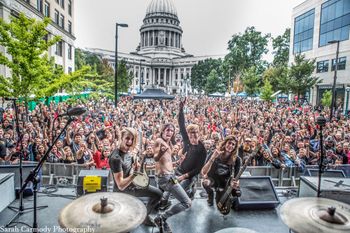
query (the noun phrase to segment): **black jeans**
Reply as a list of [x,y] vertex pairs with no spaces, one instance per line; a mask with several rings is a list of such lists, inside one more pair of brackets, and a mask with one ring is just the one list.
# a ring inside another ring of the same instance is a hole
[[147,204],[146,209],[147,207],[147,215],[151,214],[154,209],[161,199],[163,194],[159,189],[153,186],[149,185],[148,187],[144,189],[140,189],[135,187],[128,189],[124,190],[123,193],[129,194],[136,197],[149,197],[150,199]]

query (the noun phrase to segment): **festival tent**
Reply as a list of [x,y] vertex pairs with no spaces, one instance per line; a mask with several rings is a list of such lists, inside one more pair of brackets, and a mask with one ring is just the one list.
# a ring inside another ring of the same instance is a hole
[[210,94],[207,95],[210,97],[225,97],[224,94],[217,92]]
[[241,92],[236,95],[239,97],[247,97],[247,93],[245,92]]
[[154,88],[150,88],[148,89],[147,89],[143,92],[140,94],[134,96],[133,98],[136,99],[156,99],[160,100],[161,99],[166,99],[171,100],[175,98],[175,97],[166,93],[161,89]]

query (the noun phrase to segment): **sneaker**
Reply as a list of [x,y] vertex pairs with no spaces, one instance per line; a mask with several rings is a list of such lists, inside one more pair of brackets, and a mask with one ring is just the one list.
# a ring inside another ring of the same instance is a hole
[[167,209],[171,206],[171,201],[167,200],[161,200],[159,207],[159,210],[165,211]]
[[147,216],[143,223],[143,224],[147,226],[156,227],[157,226],[153,220],[152,220],[150,216]]
[[157,215],[154,220],[155,224],[161,229],[162,228],[164,233],[172,233],[171,229],[170,228],[170,227],[166,221],[166,219],[164,219],[161,215]]

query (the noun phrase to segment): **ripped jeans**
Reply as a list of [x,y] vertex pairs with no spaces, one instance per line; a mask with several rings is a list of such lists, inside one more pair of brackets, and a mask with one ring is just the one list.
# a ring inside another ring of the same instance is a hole
[[191,207],[191,200],[188,196],[185,191],[179,183],[176,178],[175,175],[171,174],[167,174],[165,175],[161,175],[157,177],[158,179],[158,183],[159,187],[165,191],[166,191],[173,195],[173,197],[179,201],[180,202],[174,205],[162,215],[166,219],[189,208]]

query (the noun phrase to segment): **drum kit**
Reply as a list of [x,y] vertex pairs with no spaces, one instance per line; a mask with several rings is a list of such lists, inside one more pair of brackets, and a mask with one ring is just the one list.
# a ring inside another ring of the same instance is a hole
[[[59,216],[59,225],[67,232],[77,232],[83,229],[87,232],[102,233],[130,232],[138,227],[144,220],[147,212],[144,204],[138,198],[122,193],[106,193],[100,192],[80,197],[64,207]],[[308,197],[306,198],[296,198],[288,200],[281,206],[280,215],[283,222],[295,233],[341,233],[350,232],[350,205],[330,199]],[[233,227],[222,229],[215,233],[258,233],[250,229]]]

